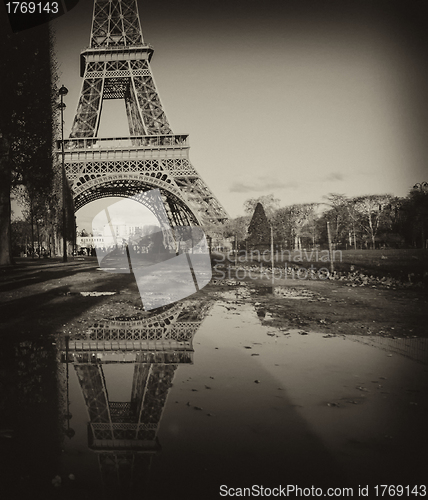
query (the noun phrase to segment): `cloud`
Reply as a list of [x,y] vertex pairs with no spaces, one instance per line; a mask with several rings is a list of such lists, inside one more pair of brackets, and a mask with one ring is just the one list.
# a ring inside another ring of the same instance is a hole
[[284,190],[295,189],[300,186],[298,182],[292,182],[286,183],[276,180],[269,180],[265,178],[259,178],[259,181],[256,180],[249,183],[241,182],[236,182],[232,184],[229,191],[232,192],[239,193],[262,192],[276,190]]
[[339,182],[344,180],[344,175],[339,172],[332,172],[325,175],[325,177],[313,178],[307,178],[302,181],[291,180],[288,182],[283,182],[280,180],[271,176],[269,178],[265,177],[259,177],[256,179],[252,179],[248,182],[243,182],[239,181],[232,184],[228,192],[237,193],[257,193],[277,191],[287,191],[307,188],[310,184],[326,183]]
[[324,182],[344,181],[344,177],[343,174],[336,172],[332,172],[323,179],[321,180]]

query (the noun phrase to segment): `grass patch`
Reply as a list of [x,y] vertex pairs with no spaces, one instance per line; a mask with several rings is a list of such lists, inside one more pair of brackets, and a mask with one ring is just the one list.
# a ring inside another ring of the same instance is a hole
[[[411,280],[418,281],[428,274],[428,249],[387,249],[385,250],[347,250],[335,251],[333,263],[335,272],[345,272],[360,271],[366,274],[377,276],[390,276],[397,279],[408,280],[409,275],[413,275]],[[304,250],[300,251],[279,252],[275,256],[274,263],[275,267],[293,266],[308,268],[312,265],[318,269],[324,267],[330,269],[330,259],[327,250],[319,251]],[[241,253],[237,259],[238,266],[262,265],[271,268],[270,251],[260,255],[252,255]],[[228,255],[215,252],[212,257],[213,264],[234,265],[236,259],[232,254]]]

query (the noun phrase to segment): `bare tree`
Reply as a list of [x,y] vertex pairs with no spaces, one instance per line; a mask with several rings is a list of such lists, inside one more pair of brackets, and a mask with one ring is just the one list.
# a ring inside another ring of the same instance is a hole
[[373,249],[375,248],[376,237],[382,225],[388,218],[390,211],[391,202],[393,198],[391,195],[369,195],[358,197],[353,199],[353,203],[358,216],[360,226],[366,234],[370,241]]
[[311,204],[297,204],[281,208],[276,211],[272,220],[274,229],[275,239],[284,241],[288,243],[290,247],[297,249],[302,248],[302,242],[304,238],[310,238],[312,246],[316,242],[317,229],[316,224],[318,216],[317,211],[318,204],[313,203]]

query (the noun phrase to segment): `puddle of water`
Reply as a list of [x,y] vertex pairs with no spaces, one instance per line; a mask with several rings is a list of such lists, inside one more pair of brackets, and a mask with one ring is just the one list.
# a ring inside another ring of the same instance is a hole
[[369,337],[350,337],[351,340],[363,343],[383,350],[387,352],[399,354],[412,360],[427,364],[428,364],[428,338],[393,338],[377,336],[371,336]]
[[95,498],[204,499],[219,498],[219,486],[239,487],[288,485],[330,487],[343,486],[357,488],[359,484],[416,484],[424,479],[427,454],[424,440],[428,407],[427,342],[421,339],[393,339],[324,335],[317,332],[276,328],[262,325],[255,305],[247,302],[248,291],[226,291],[215,304],[185,301],[142,319],[106,321],[92,326],[86,334],[58,340],[58,354],[62,396],[61,422],[63,437],[61,457],[51,456],[51,475],[60,474],[63,494]]
[[319,294],[310,291],[305,289],[296,289],[289,287],[285,287],[277,286],[273,288],[272,293],[276,296],[288,299],[301,300],[307,300],[312,299],[315,297],[319,297]]

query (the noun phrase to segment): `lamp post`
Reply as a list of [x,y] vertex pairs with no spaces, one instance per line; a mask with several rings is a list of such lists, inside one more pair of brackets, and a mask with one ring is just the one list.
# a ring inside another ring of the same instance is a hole
[[[418,218],[420,219],[421,227],[421,232],[422,248],[428,248],[428,240],[425,239],[425,221],[428,215],[426,211],[424,212],[422,200],[420,199],[418,214]],[[414,190],[418,190],[421,195],[428,193],[428,182],[422,182],[414,185],[413,188]]]
[[331,238],[330,228],[329,221],[327,221],[327,233],[329,250],[330,266],[330,272],[333,273],[334,271],[333,254],[333,250]]
[[60,107],[61,115],[61,140],[62,162],[62,211],[63,233],[63,262],[67,262],[67,256],[66,217],[66,196],[65,192],[66,182],[66,177],[64,161],[65,154],[64,151],[64,132],[63,111],[66,106],[63,101],[63,97],[68,94],[68,90],[63,84],[59,90],[59,94],[61,99]]
[[272,281],[272,294],[274,291],[274,263],[275,265],[274,256],[274,237],[273,226],[270,227],[271,243],[271,261]]

